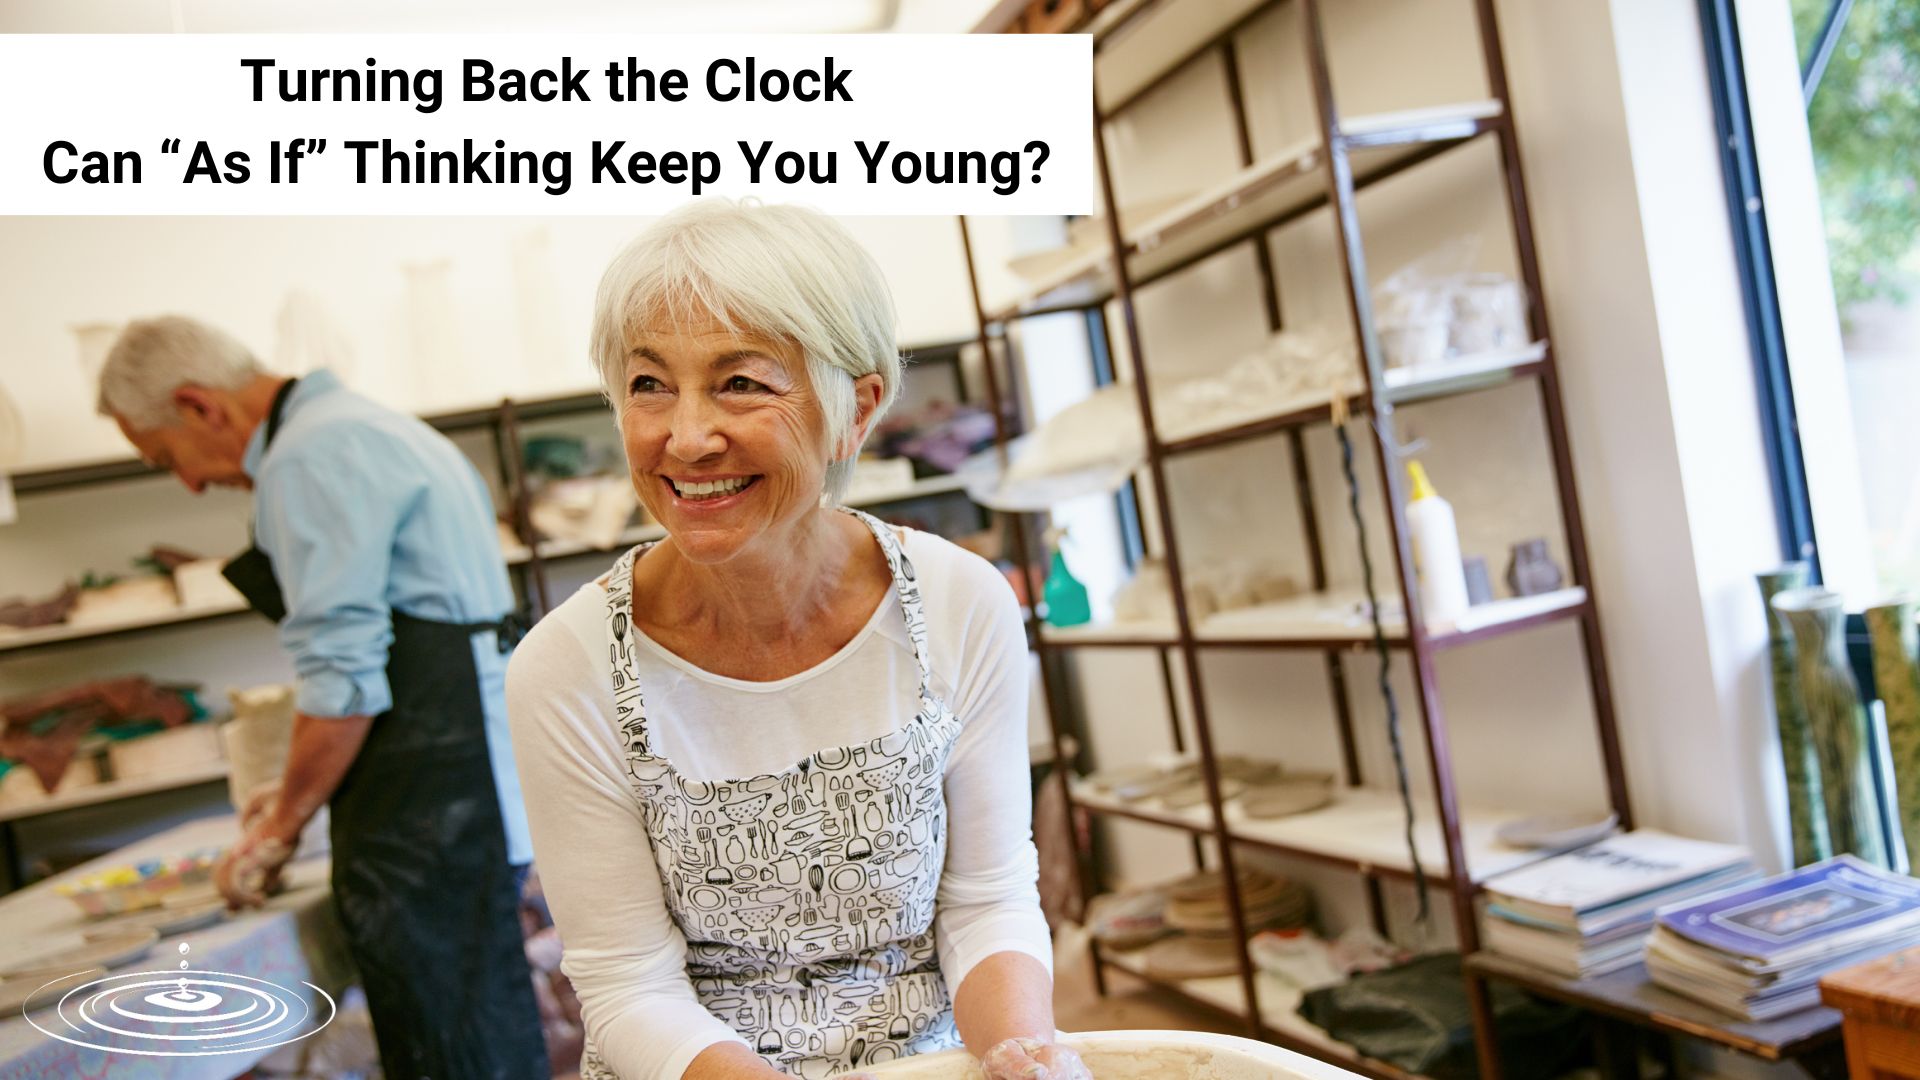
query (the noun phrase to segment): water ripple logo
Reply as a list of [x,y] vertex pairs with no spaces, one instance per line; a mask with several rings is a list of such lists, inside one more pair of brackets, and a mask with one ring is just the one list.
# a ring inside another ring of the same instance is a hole
[[[258,978],[222,972],[193,972],[184,958],[178,972],[159,970],[113,974],[63,990],[53,1017],[26,1017],[42,1033],[70,1044],[108,1052],[163,1057],[196,1057],[268,1049],[306,1038],[328,1025],[336,1015],[333,999],[316,985],[301,982],[315,997]],[[29,1000],[44,1000],[74,975],[43,984]],[[179,947],[183,956],[191,950],[184,942]]]

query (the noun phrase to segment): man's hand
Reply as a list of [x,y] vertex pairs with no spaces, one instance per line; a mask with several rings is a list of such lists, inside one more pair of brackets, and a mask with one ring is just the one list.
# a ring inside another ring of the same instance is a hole
[[997,1044],[988,1051],[981,1062],[985,1080],[1092,1080],[1091,1074],[1078,1054],[1070,1048],[1054,1043],[1028,1038],[1012,1038]]
[[215,868],[214,881],[231,911],[260,906],[278,885],[280,868],[292,857],[299,830],[295,828],[289,833],[280,817],[280,783],[276,781],[250,792],[241,815],[243,835],[223,856]]

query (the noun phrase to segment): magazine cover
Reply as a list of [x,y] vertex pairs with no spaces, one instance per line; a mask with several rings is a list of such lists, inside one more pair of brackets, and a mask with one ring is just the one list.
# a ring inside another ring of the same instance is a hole
[[1660,924],[1701,945],[1766,964],[1782,963],[1849,945],[1865,933],[1884,934],[1920,921],[1920,881],[1881,870],[1854,857],[1845,855],[1768,880],[1754,887],[1659,913]]

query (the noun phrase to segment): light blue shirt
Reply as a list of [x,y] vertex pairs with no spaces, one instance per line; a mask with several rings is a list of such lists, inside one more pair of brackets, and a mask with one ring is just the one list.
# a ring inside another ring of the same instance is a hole
[[[278,630],[297,674],[297,708],[316,717],[379,715],[393,705],[386,673],[394,612],[438,622],[474,623],[497,620],[514,607],[488,490],[471,462],[448,439],[418,418],[391,410],[344,388],[335,375],[322,369],[300,379],[289,395],[269,453],[264,422],[254,431],[242,464],[254,483],[254,541],[272,560],[289,612]],[[473,640],[485,729],[512,864],[526,863],[532,856],[505,712],[504,682],[507,663],[492,635],[481,633]]]

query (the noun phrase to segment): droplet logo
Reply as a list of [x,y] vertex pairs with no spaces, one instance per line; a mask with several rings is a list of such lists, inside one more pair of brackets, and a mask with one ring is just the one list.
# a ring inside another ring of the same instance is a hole
[[[69,987],[63,985],[78,975],[52,980],[37,990],[22,1009],[31,1025],[44,1034],[70,1044],[115,1053],[163,1057],[197,1057],[271,1048],[305,1038],[324,1028],[335,1016],[335,1002],[314,984],[300,982],[313,996],[268,981],[232,973],[193,971],[187,958],[191,946],[181,943],[179,969],[120,973]],[[57,992],[56,1025],[44,1026],[28,1009],[46,1006]]]

